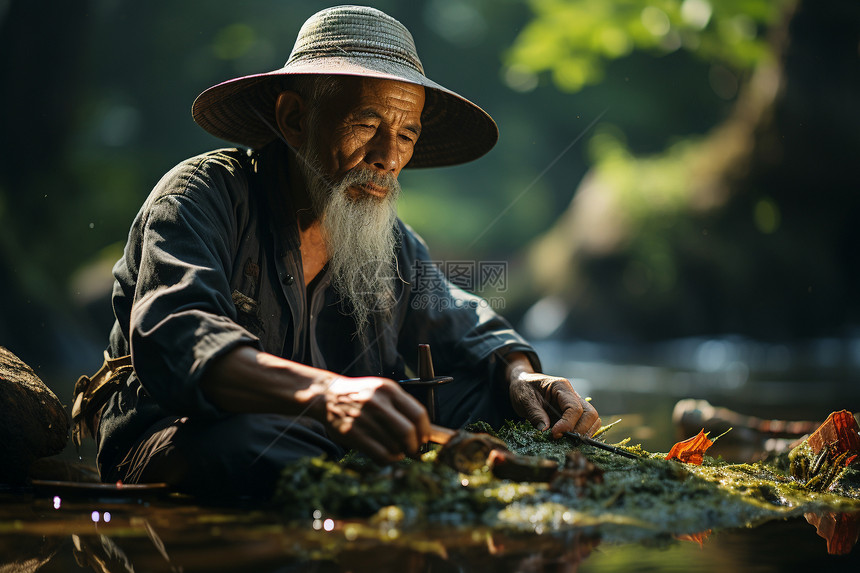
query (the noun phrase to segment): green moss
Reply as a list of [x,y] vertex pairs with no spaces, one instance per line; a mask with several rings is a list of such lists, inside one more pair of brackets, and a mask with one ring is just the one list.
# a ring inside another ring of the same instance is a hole
[[[332,517],[366,517],[396,514],[400,524],[437,522],[531,531],[551,531],[571,527],[598,528],[605,540],[653,540],[662,536],[749,525],[816,511],[860,511],[859,471],[850,467],[831,493],[812,492],[786,474],[787,460],[782,457],[752,464],[729,464],[706,456],[703,466],[692,466],[664,459],[664,454],[647,453],[638,446],[628,449],[640,452],[641,458],[630,459],[587,446],[576,447],[603,472],[603,483],[589,483],[582,488],[570,480],[560,479],[550,484],[497,480],[486,467],[466,476],[435,462],[436,451],[427,452],[420,460],[408,460],[383,469],[354,454],[337,463],[318,459],[304,460],[285,469],[275,500],[287,517],[308,518],[316,509]],[[507,423],[495,433],[516,453],[553,459],[562,462],[573,446],[567,439],[555,440],[527,424]]]

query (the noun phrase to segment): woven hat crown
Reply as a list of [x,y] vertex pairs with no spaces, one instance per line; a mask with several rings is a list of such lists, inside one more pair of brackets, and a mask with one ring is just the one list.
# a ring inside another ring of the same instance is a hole
[[379,58],[410,67],[424,76],[423,66],[418,56],[412,35],[399,21],[378,10],[359,6],[339,6],[318,13],[307,20],[298,33],[297,39],[286,65],[296,64],[301,61],[334,55],[363,58]]
[[426,77],[411,34],[399,21],[374,8],[349,5],[325,9],[311,16],[300,29],[293,49],[285,65],[278,70],[235,78],[211,87],[200,94],[192,105],[192,115],[195,121],[208,132],[220,138],[253,148],[261,148],[281,136],[276,127],[275,105],[278,95],[286,88],[285,77],[299,75],[347,75],[413,83],[425,87],[425,103],[421,118],[422,131],[407,168],[452,165],[467,162],[483,155],[494,146],[498,138],[498,130],[492,118],[477,105]]

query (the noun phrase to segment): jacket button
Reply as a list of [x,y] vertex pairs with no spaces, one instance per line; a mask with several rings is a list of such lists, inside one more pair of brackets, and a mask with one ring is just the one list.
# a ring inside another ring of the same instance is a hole
[[287,274],[282,278],[282,282],[286,285],[292,285],[294,282],[294,278],[291,274]]

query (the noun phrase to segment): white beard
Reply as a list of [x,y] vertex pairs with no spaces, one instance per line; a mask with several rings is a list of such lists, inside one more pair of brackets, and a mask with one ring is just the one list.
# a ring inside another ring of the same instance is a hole
[[[387,316],[395,301],[395,281],[397,274],[395,253],[396,241],[395,225],[397,216],[396,203],[401,190],[397,179],[391,174],[382,174],[360,167],[353,168],[339,181],[331,181],[322,174],[318,152],[311,143],[297,153],[297,160],[306,183],[316,216],[320,218],[329,260],[328,264],[333,286],[345,303],[345,307],[355,320],[358,335],[364,335],[371,315],[375,313]],[[350,197],[348,188],[369,182],[388,191],[383,199],[363,193],[356,198]]]

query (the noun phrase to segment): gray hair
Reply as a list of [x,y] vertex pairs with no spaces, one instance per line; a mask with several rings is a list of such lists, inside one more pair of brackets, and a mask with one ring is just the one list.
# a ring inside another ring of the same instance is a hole
[[313,110],[319,109],[320,105],[339,93],[343,86],[343,78],[336,75],[298,75],[290,78],[290,80],[284,87],[284,89],[298,93]]

